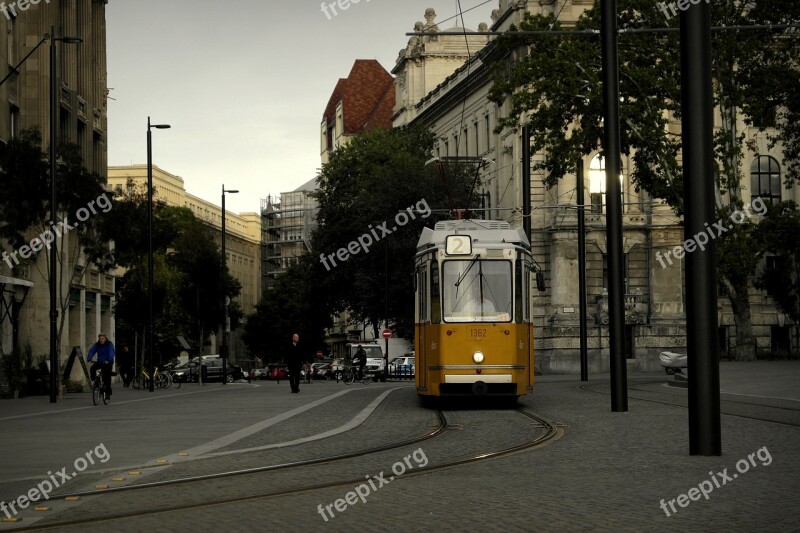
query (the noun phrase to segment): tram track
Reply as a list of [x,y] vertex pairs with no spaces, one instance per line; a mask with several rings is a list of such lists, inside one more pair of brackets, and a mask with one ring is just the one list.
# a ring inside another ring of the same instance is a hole
[[[769,405],[757,402],[729,399],[721,397],[720,404],[729,404],[761,409],[768,409],[782,411],[787,411],[791,413],[798,413],[800,410],[788,407]],[[729,409],[720,409],[720,414],[792,427],[800,427],[800,423],[789,422],[785,421],[733,412]],[[654,403],[687,409],[688,407],[687,400],[683,402],[673,402],[660,399],[646,398],[639,395],[633,396],[629,394],[627,398],[646,402]],[[585,384],[587,385],[578,385],[581,390],[598,394],[611,395],[608,391],[595,390],[593,385]],[[651,394],[665,394],[662,392],[638,388],[634,386],[629,386],[627,390]],[[635,385],[641,385],[664,384],[663,380],[655,381],[654,380],[636,382]]]
[[[70,496],[97,499],[131,491],[144,491],[176,486],[202,483],[227,478],[232,478],[255,474],[335,462],[366,456],[410,446],[443,435],[450,426],[443,412],[435,409],[439,425],[423,435],[392,444],[373,447],[353,452],[314,459],[170,480],[152,482],[114,488],[70,493]],[[41,531],[67,527],[76,527],[102,523],[107,524],[152,515],[265,500],[289,496],[336,487],[360,484],[364,482],[364,476],[356,478],[339,479],[320,483],[312,483],[286,489],[210,500],[171,505],[150,509],[112,513],[107,515],[71,520],[58,520],[46,523],[42,522],[12,529],[16,531]],[[462,457],[405,472],[403,480],[481,461],[536,449],[560,438],[564,432],[563,428],[523,408],[518,408],[513,411],[535,422],[534,428],[543,430],[534,439],[495,450],[474,452]]]

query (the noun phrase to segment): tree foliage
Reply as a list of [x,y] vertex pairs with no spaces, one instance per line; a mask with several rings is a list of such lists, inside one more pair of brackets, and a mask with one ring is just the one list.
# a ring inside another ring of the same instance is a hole
[[[498,130],[517,127],[525,121],[532,127],[531,149],[544,154],[544,159],[535,165],[546,173],[545,185],[552,186],[567,173],[575,171],[576,160],[601,150],[602,129],[601,108],[602,97],[600,43],[593,35],[526,37],[512,31],[564,29],[553,17],[527,14],[523,22],[499,41],[494,70],[495,82],[489,98],[500,106],[507,102],[509,113],[498,122]],[[717,207],[723,219],[742,206],[742,156],[745,145],[757,152],[759,143],[739,129],[740,121],[760,127],[770,150],[780,144],[787,186],[800,180],[800,72],[797,67],[800,45],[796,30],[748,30],[714,31],[712,38],[714,98],[720,126],[715,132]],[[683,213],[682,171],[678,161],[681,146],[681,135],[668,127],[670,123],[680,119],[680,54],[678,33],[649,33],[645,34],[621,34],[619,47],[621,139],[622,153],[632,157],[632,168],[628,169],[634,187],[668,203],[678,215]],[[737,326],[737,359],[751,358],[753,344],[749,319],[748,278],[755,273],[755,261],[738,261],[747,250],[755,250],[751,228],[742,226],[718,240],[720,276],[733,308]],[[717,0],[710,4],[713,26],[787,24],[800,22],[800,4],[791,0],[748,2],[737,0]],[[619,28],[651,28],[665,25],[665,17],[657,2],[650,0],[619,0]],[[599,1],[578,19],[575,30],[600,30]],[[668,25],[677,27],[679,17],[669,18]]]
[[[226,272],[223,282],[221,257],[212,229],[194,216],[188,208],[169,206],[155,200],[153,210],[154,290],[153,294],[155,342],[159,354],[172,355],[181,349],[176,340],[177,334],[193,340],[197,351],[201,351],[207,334],[219,328],[223,321],[222,299],[226,296],[232,298],[240,293],[241,284]],[[148,280],[149,232],[146,187],[136,187],[129,181],[126,192],[117,195],[113,209],[99,227],[99,236],[104,241],[114,241],[112,253],[99,253],[94,259],[105,267],[122,266],[127,270],[117,284],[117,302],[115,313],[122,330],[144,332],[149,317]],[[234,330],[241,313],[233,310],[231,326]]]
[[759,288],[767,290],[779,307],[794,323],[796,335],[800,342],[800,238],[800,211],[794,202],[790,201],[772,206],[755,231],[755,238],[760,244],[761,249],[774,257],[774,264],[769,268],[763,268],[758,274],[756,284]]
[[285,355],[284,350],[290,342],[292,333],[298,333],[303,344],[313,351],[324,350],[323,331],[330,323],[330,315],[321,302],[323,298],[319,291],[312,258],[307,256],[276,279],[275,284],[256,307],[256,312],[248,317],[244,328],[243,339],[251,353],[259,356],[266,361],[275,362],[283,362]]
[[[42,150],[40,133],[37,128],[23,131],[0,150],[0,187],[4,191],[0,198],[0,236],[13,248],[17,249],[30,242],[30,231],[40,233],[50,227],[51,209],[51,186],[49,157]],[[77,145],[66,143],[57,147],[57,215],[59,220],[66,216],[75,229],[70,232],[81,236],[81,243],[87,244],[93,236],[94,225],[103,214],[99,213],[76,225],[74,214],[97,199],[104,191],[104,179],[98,174],[88,171],[83,165]]]
[[[324,165],[318,178],[319,188],[315,195],[319,203],[318,226],[312,237],[312,254],[316,276],[315,298],[330,312],[348,309],[354,318],[372,323],[376,337],[379,323],[387,322],[395,328],[399,336],[411,337],[413,333],[413,268],[416,245],[423,227],[433,227],[435,221],[449,217],[448,193],[454,205],[465,209],[476,174],[475,167],[448,165],[447,187],[434,166],[426,163],[431,157],[436,139],[429,131],[419,128],[389,130],[375,130],[359,135],[335,152],[328,163]],[[344,262],[336,256],[360,240],[368,246],[361,246]]]

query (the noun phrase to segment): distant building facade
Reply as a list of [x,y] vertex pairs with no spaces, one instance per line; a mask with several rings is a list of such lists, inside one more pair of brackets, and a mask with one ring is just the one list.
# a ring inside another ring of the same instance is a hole
[[[56,87],[58,107],[56,117],[58,143],[69,142],[79,145],[85,168],[105,177],[107,168],[107,100],[105,0],[75,0],[70,2],[6,2],[0,20],[0,29],[5,37],[0,42],[0,59],[10,75],[0,87],[0,98],[5,104],[0,107],[0,144],[17,138],[22,130],[36,128],[41,132],[44,151],[49,149],[50,123],[50,41],[44,39],[54,25],[57,37],[68,36],[83,39],[80,44],[57,43]],[[75,234],[56,239],[59,252],[57,297],[58,301],[59,361],[62,365],[74,346],[85,349],[95,341],[99,332],[106,332],[113,338],[115,324],[113,314],[115,278],[87,264],[77,245]],[[47,254],[40,253],[32,263],[25,266],[11,268],[5,263],[0,263],[0,352],[9,354],[15,346],[30,344],[35,358],[49,354],[49,282]]]
[[[236,214],[226,210],[226,260],[230,274],[242,284],[241,293],[236,299],[245,315],[253,313],[261,292],[260,282],[261,216],[254,212]],[[162,200],[168,205],[189,208],[196,217],[215,230],[214,240],[221,248],[221,235],[222,213],[220,206],[191,194],[185,190],[184,179],[153,165],[153,184],[155,191],[155,199]],[[132,179],[135,184],[147,187],[147,165],[133,165],[131,166],[113,166],[108,169],[108,183],[113,190],[124,192],[128,179]]]
[[310,195],[316,188],[316,178],[290,192],[282,193],[279,198],[274,199],[270,196],[262,200],[262,292],[266,295],[268,290],[273,287],[276,277],[298,262],[300,257],[309,253],[311,245],[311,234],[316,226],[317,200]]

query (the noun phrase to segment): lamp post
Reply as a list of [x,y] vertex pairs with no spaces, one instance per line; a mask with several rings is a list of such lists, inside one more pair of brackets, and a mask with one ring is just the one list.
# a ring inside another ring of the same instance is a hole
[[[55,229],[57,214],[57,202],[56,189],[57,175],[56,152],[57,135],[56,131],[57,123],[57,116],[56,49],[55,43],[59,41],[70,44],[81,44],[82,39],[75,37],[55,37],[55,27],[51,25],[50,42],[50,142],[49,155],[50,161],[51,195],[51,227]],[[57,319],[58,315],[56,294],[57,280],[57,243],[55,238],[50,247],[50,269],[49,273],[50,281],[49,287],[50,295],[50,403],[57,403],[58,358],[57,349]]]
[[223,385],[227,383],[227,344],[228,320],[228,310],[229,298],[224,292],[227,268],[226,253],[226,207],[225,205],[226,193],[234,194],[240,192],[237,190],[226,190],[223,183],[222,187],[221,204],[222,215],[221,226],[221,272],[223,292],[222,304],[223,318],[223,322],[221,336],[221,342],[222,372],[222,381]]
[[147,134],[147,177],[148,199],[148,237],[149,241],[148,258],[148,304],[149,308],[148,319],[147,346],[149,366],[149,391],[154,392],[154,381],[153,377],[154,371],[154,319],[153,296],[154,288],[153,223],[153,189],[152,166],[152,141],[151,128],[162,129],[169,129],[171,126],[167,124],[151,124],[149,115],[148,117]]

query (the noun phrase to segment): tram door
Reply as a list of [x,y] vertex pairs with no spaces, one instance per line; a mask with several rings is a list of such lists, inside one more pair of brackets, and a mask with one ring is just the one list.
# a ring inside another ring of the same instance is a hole
[[427,347],[426,336],[427,322],[428,291],[427,280],[427,264],[419,269],[417,273],[417,285],[416,333],[415,346],[417,386],[421,388],[427,388],[427,357],[426,353]]

